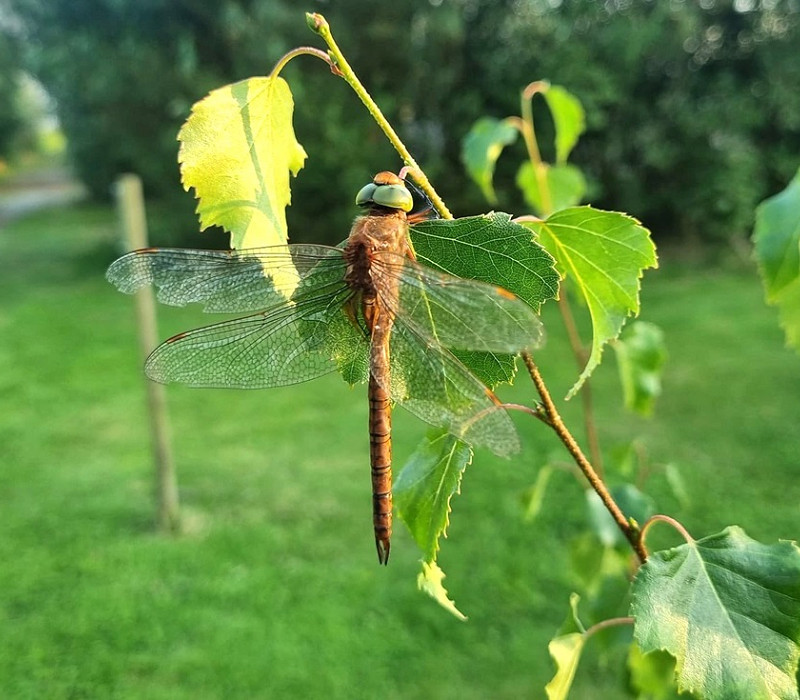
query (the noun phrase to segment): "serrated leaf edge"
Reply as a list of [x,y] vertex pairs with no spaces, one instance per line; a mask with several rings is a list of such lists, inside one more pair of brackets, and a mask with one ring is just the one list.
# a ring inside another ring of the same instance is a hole
[[[423,560],[421,562],[422,567],[420,572],[417,577],[417,582],[418,588],[461,621],[465,621],[468,619],[456,606],[454,602],[450,597],[442,582],[446,576],[442,570],[435,561],[427,562]],[[430,586],[427,582],[431,582]]]
[[[675,668],[674,679],[679,692],[686,692],[700,695],[700,689],[690,685],[684,685],[681,680],[681,676],[684,665],[684,659],[679,659],[673,652],[665,646],[657,646],[645,648],[638,634],[638,620],[637,611],[640,601],[640,594],[636,592],[635,580],[647,563],[646,561],[637,572],[632,589],[630,611],[634,621],[634,639],[644,654],[656,651],[662,651],[670,655],[675,661]],[[728,532],[735,532],[752,540],[746,534],[743,529],[737,526],[729,526],[719,533],[705,537],[700,540],[688,541],[681,545],[660,551],[664,553],[672,553],[686,547],[688,552],[694,550],[695,554],[698,550],[697,544],[708,538],[718,536]],[[787,544],[800,554],[800,548],[795,541],[779,539],[777,544]],[[800,640],[793,640],[781,634],[796,645],[800,646]],[[798,669],[797,664],[794,671],[796,677]],[[723,607],[727,617],[727,609]],[[765,686],[768,694],[769,689]],[[712,584],[710,588],[715,589]]]
[[[446,506],[444,516],[444,522],[440,532],[435,539],[433,550],[433,557],[431,561],[435,562],[439,551],[441,547],[440,542],[442,538],[447,538],[447,531],[450,524],[450,515],[452,512],[452,499],[456,496],[461,495],[461,486],[466,469],[472,464],[474,455],[473,448],[466,443],[462,443],[467,445],[469,449],[469,455],[463,466],[459,471],[458,477],[455,488],[446,499]],[[456,439],[451,448],[448,459],[452,459],[459,445],[462,441]],[[437,486],[436,493],[438,495],[443,487],[443,476]]]
[[[581,209],[593,212],[616,214],[624,219],[626,225],[632,224],[641,228],[648,233],[648,239],[651,243],[653,263],[640,268],[636,278],[635,306],[624,315],[614,335],[602,340],[595,353],[593,332],[592,349],[589,359],[581,374],[576,382],[566,395],[565,400],[573,398],[596,368],[601,363],[604,350],[608,343],[619,338],[628,318],[638,316],[640,309],[640,303],[641,281],[646,270],[658,268],[658,259],[655,247],[649,235],[649,230],[636,218],[621,212],[610,212],[595,209],[588,205],[568,208],[555,213],[555,215],[561,215],[574,209]],[[550,236],[559,250],[572,250],[562,245],[548,223],[551,217],[540,222],[542,227],[547,229]],[[612,279],[599,267],[583,255],[578,255],[583,259],[619,288],[619,284]],[[569,267],[573,278],[581,279],[576,273],[573,264],[563,266]],[[574,225],[570,226],[558,224],[566,228],[579,229]],[[561,279],[568,277],[566,269]],[[605,310],[605,307],[598,301],[598,305]],[[591,291],[588,286],[580,288]],[[613,242],[619,245],[619,240]],[[631,248],[632,252],[639,253]],[[596,294],[592,297],[597,300]]]

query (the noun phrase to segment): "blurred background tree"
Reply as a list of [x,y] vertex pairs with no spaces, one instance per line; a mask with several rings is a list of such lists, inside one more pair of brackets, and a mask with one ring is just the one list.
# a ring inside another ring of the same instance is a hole
[[[586,105],[589,129],[573,159],[591,178],[591,200],[599,206],[627,211],[645,221],[659,238],[718,240],[740,237],[750,229],[755,203],[790,179],[800,152],[800,3],[796,0],[605,0],[417,0],[379,5],[370,0],[309,0],[304,7],[287,0],[0,0],[6,37],[21,45],[24,65],[53,95],[77,173],[96,196],[107,196],[115,175],[126,170],[140,173],[151,196],[166,201],[188,235],[197,228],[189,216],[194,203],[179,191],[175,136],[192,103],[212,89],[235,80],[268,72],[276,59],[295,45],[315,43],[302,18],[305,10],[324,13],[353,66],[458,216],[479,212],[486,207],[459,162],[460,141],[478,115],[506,116],[518,112],[519,90],[530,81],[545,78],[567,87]],[[321,63],[303,57],[285,71],[296,97],[296,130],[310,157],[295,185],[289,219],[293,240],[335,241],[343,237],[352,216],[352,195],[376,170],[399,167],[397,158],[344,83],[333,79]],[[501,158],[498,176],[502,209],[525,212]]]
[[7,161],[13,156],[25,128],[24,116],[20,105],[21,83],[21,63],[19,59],[19,50],[11,36],[0,34],[0,161]]

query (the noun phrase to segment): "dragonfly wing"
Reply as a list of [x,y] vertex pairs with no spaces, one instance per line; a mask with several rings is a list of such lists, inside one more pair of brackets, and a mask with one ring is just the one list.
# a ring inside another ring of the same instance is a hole
[[[344,314],[342,306],[352,293],[343,283],[335,295],[311,296],[277,305],[261,313],[181,333],[163,343],[146,360],[145,371],[150,378],[161,383],[175,382],[196,387],[265,388],[300,383],[325,374],[336,368],[336,358],[329,331],[331,324],[336,323],[341,334],[343,327],[339,319]],[[358,334],[354,327],[351,333]]]
[[282,302],[298,290],[312,273],[319,273],[315,285],[333,284],[343,279],[345,266],[341,250],[321,245],[286,245],[233,251],[147,248],[131,252],[112,263],[107,272],[107,279],[121,291],[130,293],[151,284],[157,287],[157,300],[168,305],[181,306],[196,302],[203,303],[205,312],[244,313],[269,308]]
[[444,348],[417,333],[415,329],[398,318],[392,330],[390,343],[391,385],[389,389],[392,399],[421,419],[433,425],[444,427],[457,437],[471,444],[485,446],[502,457],[518,452],[520,445],[514,425],[505,411],[499,407],[496,397],[456,358]]
[[387,294],[384,303],[409,326],[426,339],[431,338],[443,346],[452,349],[514,354],[539,347],[544,339],[543,325],[531,307],[513,294],[499,287],[479,281],[459,278],[440,272],[393,254],[383,254],[374,264],[389,268],[385,272],[398,278],[398,296]]

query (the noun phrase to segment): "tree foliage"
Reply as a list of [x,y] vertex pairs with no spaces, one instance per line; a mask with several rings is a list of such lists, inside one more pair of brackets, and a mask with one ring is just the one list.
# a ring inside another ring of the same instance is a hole
[[[569,87],[587,108],[588,130],[572,160],[590,177],[590,197],[599,207],[623,210],[650,222],[656,234],[719,237],[743,233],[751,224],[754,205],[789,179],[795,167],[790,155],[800,151],[800,65],[795,58],[800,32],[800,10],[789,0],[766,3],[719,0],[698,3],[637,0],[553,2],[542,0],[455,0],[376,4],[367,0],[343,0],[324,8],[364,83],[392,118],[405,141],[459,214],[477,213],[479,199],[459,167],[459,143],[479,114],[508,114],[517,106],[510,103],[523,85],[542,75]],[[227,0],[217,3],[188,0],[178,3],[125,0],[3,0],[17,21],[5,31],[25,40],[27,65],[55,97],[78,171],[96,194],[107,194],[111,180],[124,169],[140,172],[151,194],[175,192],[174,138],[192,103],[218,85],[264,73],[283,52],[303,41],[300,9],[287,0]],[[321,90],[325,71],[309,71],[295,92],[297,136],[316,163],[295,183],[295,207],[288,212],[294,240],[334,240],[347,226],[350,195],[364,180],[365,170],[380,171],[395,159],[367,116],[353,117],[347,90]],[[523,212],[524,201],[499,201],[499,208]]]
[[[127,254],[109,267],[108,279],[126,293],[154,283],[161,300],[178,306],[202,300],[208,312],[250,311],[254,302],[263,312],[175,335],[152,352],[144,367],[151,380],[199,386],[266,388],[315,378],[337,366],[347,383],[377,379],[377,364],[366,359],[379,325],[369,320],[366,299],[360,312],[368,327],[364,330],[345,306],[354,294],[374,295],[392,311],[392,329],[385,345],[371,347],[371,357],[392,357],[391,378],[380,384],[391,398],[434,427],[396,479],[399,511],[424,554],[418,586],[462,619],[448,595],[435,557],[474,445],[487,447],[499,456],[509,456],[520,448],[515,428],[503,409],[518,409],[552,429],[591,488],[589,523],[611,557],[596,570],[597,588],[587,591],[591,618],[604,606],[599,591],[612,576],[627,588],[629,573],[636,571],[629,595],[613,597],[629,614],[603,618],[587,628],[578,620],[578,596],[572,596],[572,620],[549,647],[558,669],[546,690],[550,698],[567,697],[586,639],[606,629],[633,625],[638,650],[646,654],[665,651],[673,657],[676,688],[712,700],[738,697],[797,700],[800,649],[800,550],[794,542],[762,545],[734,526],[696,541],[676,519],[656,512],[655,502],[632,483],[610,486],[584,453],[563,420],[533,356],[544,336],[534,309],[555,296],[557,277],[578,287],[589,305],[594,339],[588,363],[573,393],[597,363],[603,344],[617,337],[626,317],[639,309],[639,280],[644,269],[656,266],[655,248],[646,229],[626,214],[574,206],[555,211],[526,99],[522,119],[513,122],[522,133],[537,177],[543,218],[498,213],[455,219],[345,59],[324,16],[308,13],[307,24],[327,44],[328,54],[307,46],[292,52],[265,78],[255,78],[223,87],[196,104],[180,136],[184,184],[195,188],[202,223],[221,213],[230,232],[251,228],[253,208],[274,221],[276,208],[288,206],[286,183],[306,158],[289,122],[292,101],[287,84],[277,75],[289,59],[308,54],[322,60],[351,87],[404,161],[409,172],[444,219],[429,223],[418,240],[421,260],[473,279],[450,277],[407,261],[361,288],[350,281],[350,249],[298,245],[242,253],[149,248]],[[472,375],[474,358],[459,351],[519,355],[539,398],[533,405],[505,404]],[[555,161],[563,166],[583,129],[583,112],[576,97],[559,88],[557,103],[548,102],[555,121]],[[656,394],[660,366],[659,338],[626,340],[629,361],[642,366],[632,381],[644,389],[645,404]],[[668,550],[648,551],[645,534],[658,521],[670,524],[686,543]],[[387,527],[375,526],[379,561],[386,564],[389,548]],[[769,204],[765,236],[778,231],[780,242],[787,236]],[[632,651],[628,659],[638,670],[635,686],[643,689],[648,671]],[[288,285],[268,262],[287,267],[297,273]],[[639,563],[625,562],[616,550],[630,547]],[[566,327],[572,318],[565,295],[559,297]],[[372,217],[391,204],[376,197]],[[262,149],[255,125],[265,125]],[[576,358],[582,355],[581,343],[571,341]],[[395,275],[397,292],[383,281]],[[229,140],[226,124],[237,134]]]
[[0,159],[6,159],[12,154],[16,140],[24,128],[23,118],[18,101],[20,86],[20,67],[18,57],[18,48],[10,38],[0,34]]

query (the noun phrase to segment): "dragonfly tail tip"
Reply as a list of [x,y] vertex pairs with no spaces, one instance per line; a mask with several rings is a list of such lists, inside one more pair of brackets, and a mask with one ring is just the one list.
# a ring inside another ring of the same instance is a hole
[[389,555],[390,551],[390,541],[387,539],[376,539],[376,545],[378,556],[379,564],[386,565],[388,564]]

